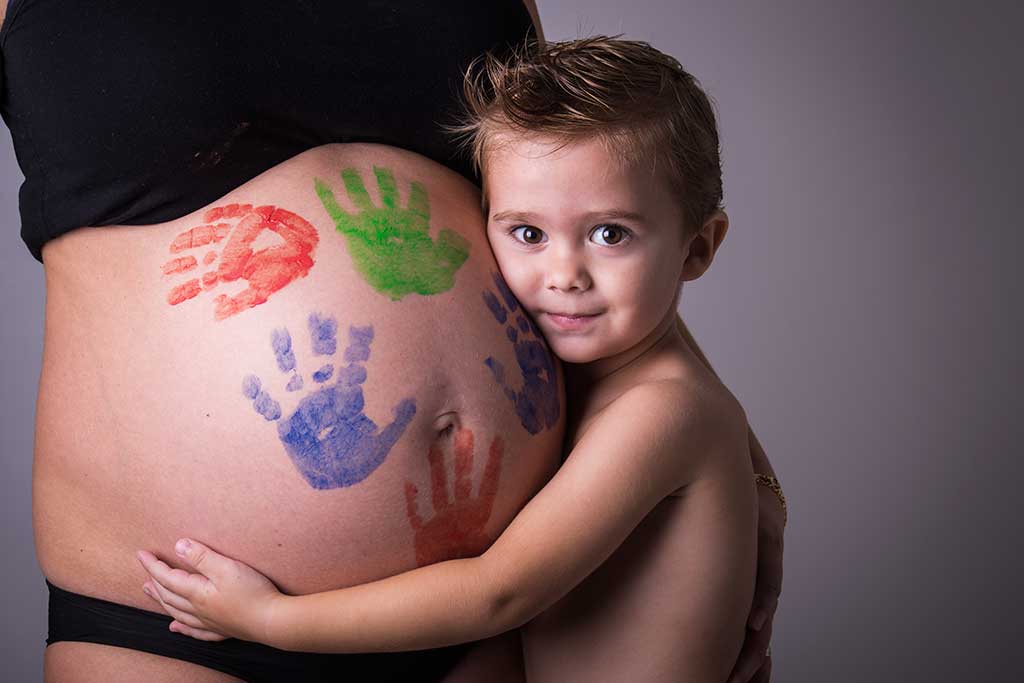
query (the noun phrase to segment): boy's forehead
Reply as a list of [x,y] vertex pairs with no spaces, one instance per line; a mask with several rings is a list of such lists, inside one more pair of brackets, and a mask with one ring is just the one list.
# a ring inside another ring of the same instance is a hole
[[513,130],[504,128],[489,134],[482,150],[482,160],[484,167],[489,162],[512,155],[530,160],[544,158],[557,153],[573,142],[569,140],[560,139],[549,134]]
[[488,137],[488,141],[481,151],[482,186],[486,195],[489,184],[523,180],[524,175],[541,182],[545,181],[544,173],[554,172],[560,175],[568,173],[623,185],[663,185],[656,180],[667,180],[653,155],[638,156],[629,153],[604,136],[597,135],[560,138],[549,134],[504,129]]
[[488,219],[524,221],[537,225],[551,226],[561,221],[580,223],[599,219],[604,220],[620,219],[652,224],[674,224],[683,208],[674,192],[660,183],[631,183],[592,185],[586,183],[572,187],[557,183],[510,187],[498,175],[490,185],[484,183],[481,198],[482,211]]
[[612,136],[596,133],[592,135],[558,136],[550,133],[519,130],[503,127],[488,133],[486,142],[482,147],[480,156],[482,173],[485,179],[493,167],[511,159],[515,162],[528,163],[535,161],[543,163],[559,161],[584,147],[587,151],[586,160],[577,155],[573,160],[589,168],[606,169],[611,172],[660,175],[656,155],[621,142]]

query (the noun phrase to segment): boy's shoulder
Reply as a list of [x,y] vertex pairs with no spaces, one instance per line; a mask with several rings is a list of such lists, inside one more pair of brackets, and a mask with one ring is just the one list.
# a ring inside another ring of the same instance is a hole
[[628,453],[631,462],[642,467],[665,487],[666,495],[698,480],[727,478],[744,466],[749,467],[745,416],[738,403],[718,380],[711,381],[699,374],[683,375],[639,381],[631,385],[603,407],[576,442],[573,452],[598,453],[614,459]]
[[670,376],[639,382],[620,395],[613,403],[613,412],[636,416],[643,415],[645,428],[656,430],[660,439],[676,454],[695,466],[707,459],[719,460],[740,450],[746,458],[747,428],[747,417],[738,401],[719,379],[702,367],[689,371],[674,373]]
[[625,391],[606,407],[612,414],[645,415],[650,418],[644,422],[658,426],[664,435],[677,435],[691,440],[700,433],[711,439],[740,431],[745,433],[746,417],[739,403],[722,383],[711,375],[686,373],[676,376],[639,382]]
[[706,437],[710,442],[739,431],[745,435],[746,417],[739,403],[717,378],[709,373],[680,372],[634,382],[627,389],[621,389],[588,420],[587,432],[595,430],[606,433],[608,429],[626,428],[632,430],[643,430],[659,441],[682,441],[692,444],[700,437]]

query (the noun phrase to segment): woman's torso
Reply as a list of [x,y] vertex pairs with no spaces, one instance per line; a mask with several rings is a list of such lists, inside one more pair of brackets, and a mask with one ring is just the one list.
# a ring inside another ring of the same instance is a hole
[[[496,287],[474,187],[442,164],[470,173],[438,126],[452,112],[461,68],[480,52],[521,41],[531,21],[521,2],[298,3],[55,3],[51,0],[14,0],[2,27],[4,111],[26,179],[20,194],[24,238],[37,257],[44,243],[48,292],[45,346],[37,416],[34,491],[36,544],[44,574],[67,589],[141,605],[131,551],[137,547],[166,549],[177,535],[194,534],[264,570],[287,590],[305,591],[358,582],[471,549],[496,533],[555,465],[560,420],[531,435],[512,404],[523,382],[514,344],[481,295]],[[340,173],[352,168],[380,206],[374,164],[393,172],[402,209],[408,205],[412,180],[423,183],[430,205],[430,220],[407,216],[389,241],[407,241],[410,269],[395,276],[356,232],[342,233],[314,189],[314,177],[322,178],[344,208],[355,212]],[[473,431],[476,441],[469,498],[454,482],[453,435],[443,416]],[[491,508],[477,496],[490,445],[499,436],[504,444],[498,493]],[[280,329],[289,331],[297,368],[282,372],[276,356],[288,357]],[[492,356],[504,364],[512,400],[483,361]],[[336,352],[326,355],[328,327],[336,323]],[[331,362],[333,377],[319,384],[313,374]],[[459,519],[488,519],[484,535]],[[428,455],[434,445],[444,457],[432,472]],[[317,346],[324,355],[313,354],[310,320],[315,313]],[[322,144],[352,141],[387,143],[390,147]],[[432,492],[447,485],[450,505]],[[426,221],[429,235],[413,234]]]
[[[481,539],[493,539],[555,467],[561,432],[559,400],[549,367],[521,367],[516,347],[535,342],[526,333],[511,341],[502,318],[495,266],[486,244],[475,187],[455,173],[412,153],[377,145],[337,145],[313,149],[268,171],[206,208],[174,221],[152,226],[80,229],[49,243],[44,252],[48,290],[44,355],[37,416],[34,496],[37,549],[44,574],[63,588],[146,607],[131,552],[140,547],[168,550],[176,538],[187,533],[256,566],[289,592],[308,592],[357,583],[462,553],[479,552]],[[379,186],[391,172],[397,192],[396,210],[370,220],[351,197],[360,179],[374,208],[384,205]],[[499,485],[493,502],[481,495],[480,481],[490,458],[500,459]],[[472,431],[476,448],[455,454],[458,427]],[[504,383],[498,383],[487,359],[504,365]],[[336,321],[336,349],[330,354],[330,319]],[[322,383],[315,375],[330,363],[334,374]],[[327,189],[339,204],[332,219]],[[411,197],[414,181],[422,184],[421,198]],[[524,370],[535,387],[524,394]]]

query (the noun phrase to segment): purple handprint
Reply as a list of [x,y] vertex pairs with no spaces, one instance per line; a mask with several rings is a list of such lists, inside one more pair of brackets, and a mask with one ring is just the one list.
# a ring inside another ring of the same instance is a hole
[[[557,425],[560,415],[560,395],[558,391],[557,374],[553,359],[546,346],[541,340],[541,334],[534,324],[519,309],[519,303],[499,273],[494,272],[493,279],[501,298],[488,290],[483,291],[483,300],[498,322],[503,324],[508,323],[505,334],[513,344],[516,357],[523,379],[522,391],[518,391],[509,386],[506,379],[504,366],[495,358],[489,356],[484,362],[513,404],[523,426],[529,433],[536,434]],[[509,319],[511,314],[515,316],[515,325]]]
[[[402,399],[394,408],[395,421],[381,429],[363,413],[364,401],[361,385],[368,379],[364,363],[368,360],[374,335],[372,326],[360,327],[350,326],[349,345],[344,352],[345,366],[337,369],[337,381],[330,385],[325,384],[335,373],[334,365],[327,363],[311,375],[318,389],[302,398],[293,414],[283,420],[280,405],[263,389],[259,378],[251,374],[243,380],[243,394],[252,401],[256,411],[268,421],[278,421],[279,436],[293,462],[310,485],[317,489],[330,489],[350,486],[361,482],[381,465],[414,416],[416,410],[413,398]],[[333,356],[337,349],[337,323],[332,317],[323,318],[314,313],[308,320],[314,355]],[[286,391],[298,391],[304,384],[297,371],[289,331],[282,329],[272,332],[272,345],[280,371],[293,373],[286,387]]]

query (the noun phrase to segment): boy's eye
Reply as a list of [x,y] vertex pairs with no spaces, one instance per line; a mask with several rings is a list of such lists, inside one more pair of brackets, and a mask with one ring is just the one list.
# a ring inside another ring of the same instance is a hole
[[545,234],[539,229],[532,226],[520,226],[513,229],[511,233],[516,240],[526,244],[538,244],[542,242]]
[[614,246],[622,243],[628,240],[629,236],[628,230],[620,226],[614,225],[599,225],[592,230],[590,237],[592,241],[604,246]]

